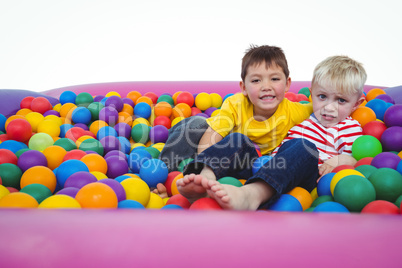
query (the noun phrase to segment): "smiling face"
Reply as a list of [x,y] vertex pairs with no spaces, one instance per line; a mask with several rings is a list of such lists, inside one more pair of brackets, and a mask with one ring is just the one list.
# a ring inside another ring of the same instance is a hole
[[291,79],[286,77],[281,67],[273,63],[268,67],[266,63],[262,62],[263,63],[256,64],[249,66],[244,81],[239,82],[243,95],[247,96],[254,106],[254,118],[257,120],[262,121],[267,119],[273,115],[284,98],[285,93],[290,89]]
[[343,120],[350,115],[353,111],[357,109],[364,99],[360,95],[359,93],[351,94],[343,94],[339,92],[333,87],[329,85],[324,87],[316,83],[312,85],[311,94],[312,101],[314,114],[318,121],[325,127],[332,127]]

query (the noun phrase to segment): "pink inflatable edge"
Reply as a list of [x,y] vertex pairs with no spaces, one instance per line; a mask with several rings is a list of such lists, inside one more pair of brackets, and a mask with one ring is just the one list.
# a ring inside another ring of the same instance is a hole
[[[236,267],[297,267],[340,267],[345,265],[356,267],[400,267],[400,249],[402,217],[386,215],[295,213],[263,212],[209,211],[199,211],[103,210],[12,210],[2,209],[0,213],[0,267],[164,267],[203,267],[207,266]],[[142,93],[151,92],[158,94],[187,90],[193,93],[203,92],[225,94],[239,92],[238,82],[124,82],[81,85],[60,88],[43,92],[49,96],[58,97],[64,90],[71,90],[77,93],[86,92],[96,95],[103,95],[110,91],[117,91],[123,96],[130,91],[136,90]],[[297,92],[300,88],[310,86],[310,82],[293,82],[290,91]],[[365,86],[365,92],[377,86]]]

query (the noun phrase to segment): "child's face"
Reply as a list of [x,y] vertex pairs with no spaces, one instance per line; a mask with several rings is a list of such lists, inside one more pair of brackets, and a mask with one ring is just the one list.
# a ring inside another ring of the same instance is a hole
[[246,76],[244,80],[239,83],[242,90],[243,95],[248,96],[249,99],[254,106],[254,116],[256,120],[265,120],[273,115],[284,98],[285,92],[288,91],[291,83],[291,79],[286,77],[281,67],[273,63],[268,69],[264,61],[262,63],[253,65],[248,67]]
[[356,110],[363,101],[363,98],[358,94],[348,95],[339,93],[336,89],[331,86],[322,86],[317,84],[313,84],[311,91],[311,95],[313,106],[314,115],[318,120],[324,127],[331,127],[342,121],[347,117],[355,110]]

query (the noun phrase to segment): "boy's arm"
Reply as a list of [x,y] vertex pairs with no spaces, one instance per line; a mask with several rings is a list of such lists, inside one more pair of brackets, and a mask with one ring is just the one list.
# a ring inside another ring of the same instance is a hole
[[210,127],[208,127],[208,128],[203,135],[200,140],[198,147],[198,154],[214,144],[222,140],[223,138],[222,136],[215,131]]
[[350,155],[345,154],[341,154],[336,156],[335,156],[327,160],[320,166],[319,171],[320,176],[322,176],[328,173],[332,172],[333,169],[338,166],[343,165],[349,165],[353,166],[358,162]]

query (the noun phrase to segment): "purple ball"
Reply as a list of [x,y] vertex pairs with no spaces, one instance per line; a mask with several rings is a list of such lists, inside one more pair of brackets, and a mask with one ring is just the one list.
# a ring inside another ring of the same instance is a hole
[[402,151],[402,127],[398,126],[393,126],[388,128],[382,133],[381,138],[381,142],[384,151],[394,151],[398,152]]
[[209,108],[203,112],[207,115],[209,116],[207,117],[210,117],[212,113],[216,110],[218,109],[214,107],[211,107]]
[[107,179],[103,179],[99,180],[100,183],[104,183],[105,184],[112,188],[116,194],[117,197],[119,202],[126,199],[126,193],[124,187],[117,181],[113,179],[105,178]]
[[397,155],[393,153],[389,152],[382,152],[374,157],[371,162],[371,165],[377,168],[388,168],[395,169],[395,171],[397,167],[399,162],[401,161],[401,158]]
[[60,116],[59,112],[58,112],[55,110],[49,110],[47,111],[42,115],[46,117],[46,116],[51,115],[55,115],[59,117]]
[[48,165],[47,159],[43,153],[39,151],[35,150],[28,150],[21,154],[19,158],[18,159],[17,166],[22,170],[20,171],[24,172],[28,169],[35,166],[43,166],[47,167]]
[[168,137],[169,133],[169,131],[165,126],[161,125],[157,125],[153,127],[152,127],[150,131],[149,136],[151,140],[152,143],[165,143]]
[[125,137],[125,138],[129,139],[131,136],[131,130],[132,128],[126,123],[122,122],[115,125],[114,128],[119,136]]
[[211,117],[204,113],[199,113],[194,116],[200,116],[206,118],[207,118]]
[[102,95],[98,95],[94,97],[94,102],[99,102],[106,97]]
[[114,107],[110,106],[105,106],[107,107],[102,108],[99,113],[99,120],[105,121],[109,126],[113,126],[117,123],[118,119],[118,112]]
[[85,130],[89,130],[89,129],[87,125],[83,123],[78,123],[74,124],[74,127],[78,127],[84,129]]
[[60,194],[67,195],[71,197],[75,198],[76,195],[80,189],[73,187],[66,187],[68,188],[64,188],[57,192],[56,194]]
[[135,105],[132,99],[128,98],[123,98],[122,100],[124,104],[127,104],[133,107],[135,106]]
[[121,146],[118,138],[113,136],[106,136],[100,140],[100,142],[104,149],[104,154],[106,154],[110,151],[116,150],[120,150],[120,148]]
[[111,156],[106,159],[106,160],[108,168],[107,173],[108,174],[106,174],[108,178],[115,178],[124,174],[128,173],[129,169],[127,161],[118,156]]
[[388,103],[395,104],[395,102],[393,98],[389,95],[385,94],[381,94],[376,97],[375,98],[375,99],[379,99],[383,100]]
[[385,123],[387,127],[398,126],[402,127],[402,104],[397,104],[393,105],[387,109],[384,115],[384,123]]
[[72,187],[80,189],[84,186],[88,184],[93,182],[97,182],[97,178],[92,174],[89,172],[84,171],[81,171],[74,173],[68,177],[64,185],[65,189],[67,187]]
[[111,150],[113,151],[109,151],[106,155],[105,153],[104,159],[108,159],[107,158],[112,156],[116,156],[120,157],[126,161],[127,161],[127,155],[121,151],[117,150]]
[[124,104],[121,98],[118,96],[113,95],[113,96],[108,97],[105,102],[105,106],[107,106],[114,107],[119,113],[123,108],[123,106]]

